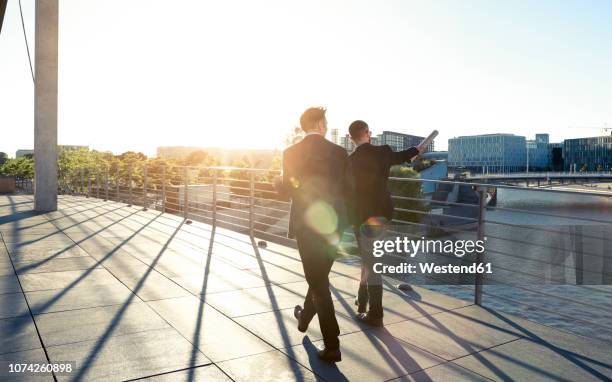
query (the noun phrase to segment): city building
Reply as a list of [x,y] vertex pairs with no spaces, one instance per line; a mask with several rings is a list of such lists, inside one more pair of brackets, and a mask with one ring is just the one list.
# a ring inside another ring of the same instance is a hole
[[564,140],[563,152],[564,166],[565,170],[572,171],[607,171],[612,170],[612,135],[608,136],[604,136],[569,139]]
[[[89,146],[83,145],[58,145],[59,150],[81,150],[79,149],[89,150]],[[33,156],[34,154],[34,150],[32,149],[21,149],[16,151],[16,158],[27,156]]]
[[564,143],[549,143],[551,155],[550,154],[550,160],[549,169],[552,171],[563,171],[564,167],[563,150]]
[[16,158],[18,158],[28,156],[33,156],[34,152],[34,150],[32,149],[21,149],[16,151]]
[[484,134],[486,135],[462,136],[450,139],[448,140],[448,166],[449,170],[465,169],[474,172],[480,172],[499,173],[524,171],[526,167],[526,142],[525,137],[511,134]]
[[[551,147],[548,141],[548,134],[537,134],[535,140],[526,140],[527,158],[526,171],[545,171],[549,169],[551,162]],[[542,140],[542,136],[546,136],[546,138]]]
[[339,133],[337,128],[333,129],[331,129],[331,141],[335,144],[339,144],[338,137],[338,135]]
[[549,142],[549,134],[545,133],[541,133],[543,134],[536,134],[535,137],[535,142],[538,143],[543,143],[548,144]]
[[351,140],[348,134],[347,135],[340,137],[340,141],[339,145],[343,147],[346,151],[350,153],[351,152],[354,150],[355,146]]
[[[371,137],[371,145],[389,145],[393,151],[400,151],[405,150],[413,146],[417,146],[421,141],[425,139],[424,137],[389,131],[383,131],[383,134],[373,135]],[[348,152],[352,152],[355,147],[348,135],[340,138],[339,145],[345,148]],[[434,143],[432,142],[427,151],[434,151]]]
[[[399,151],[408,149],[410,147],[416,146],[426,138],[423,137],[407,134],[389,131],[383,131],[383,133],[378,136],[378,140],[380,145],[388,145],[395,151]],[[434,144],[433,141],[427,151],[434,151]]]

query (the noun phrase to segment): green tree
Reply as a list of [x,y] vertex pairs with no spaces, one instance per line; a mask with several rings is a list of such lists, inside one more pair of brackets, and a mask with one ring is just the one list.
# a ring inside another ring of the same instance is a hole
[[11,176],[19,179],[28,180],[32,180],[34,177],[34,162],[32,158],[24,157],[19,157],[21,158],[9,159],[0,167],[0,173],[7,176]]
[[[399,209],[418,211],[427,211],[427,208],[422,201],[399,199],[395,198],[393,202],[395,209],[394,214],[394,218],[400,220],[410,222],[419,222],[424,214],[416,212],[400,211]],[[389,189],[392,195],[394,196],[423,199],[421,182],[396,180],[391,179],[389,182]],[[410,167],[404,166],[392,166],[390,173],[391,178],[418,178],[419,176],[417,171]]]
[[0,152],[0,166],[1,166],[9,159],[7,154],[3,152]]

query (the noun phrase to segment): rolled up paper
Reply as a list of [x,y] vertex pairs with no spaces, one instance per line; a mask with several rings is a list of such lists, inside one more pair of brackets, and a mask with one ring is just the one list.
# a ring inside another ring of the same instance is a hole
[[431,134],[422,141],[418,146],[426,149],[433,141],[437,136],[440,133],[436,130],[434,130]]

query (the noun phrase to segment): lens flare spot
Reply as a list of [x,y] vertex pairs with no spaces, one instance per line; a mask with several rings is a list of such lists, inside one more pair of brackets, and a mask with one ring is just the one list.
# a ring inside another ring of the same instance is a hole
[[307,225],[316,232],[323,235],[329,235],[336,232],[338,225],[338,218],[333,208],[327,203],[323,201],[316,201],[306,210],[304,218]]
[[300,181],[293,177],[290,178],[290,183],[293,188],[299,188],[300,183],[298,182]]

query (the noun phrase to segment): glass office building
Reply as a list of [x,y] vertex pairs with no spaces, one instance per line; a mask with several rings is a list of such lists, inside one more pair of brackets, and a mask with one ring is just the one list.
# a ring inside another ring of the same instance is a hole
[[525,137],[511,134],[485,134],[487,135],[463,136],[449,139],[448,144],[448,164],[449,170],[465,169],[474,172],[500,173],[525,171],[527,156],[526,151],[527,149]]
[[583,169],[587,171],[607,171],[612,170],[612,135],[610,136],[605,136],[570,139],[565,139],[563,151],[564,159],[564,165],[566,170],[575,169],[577,172]]

